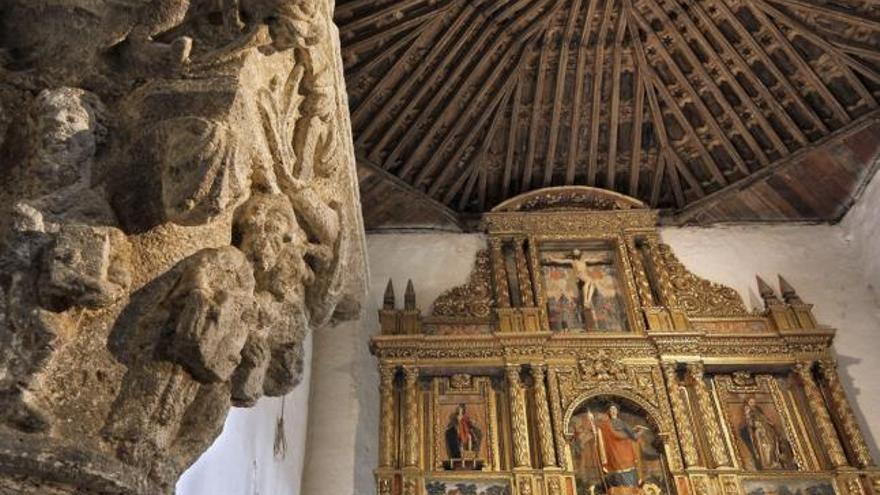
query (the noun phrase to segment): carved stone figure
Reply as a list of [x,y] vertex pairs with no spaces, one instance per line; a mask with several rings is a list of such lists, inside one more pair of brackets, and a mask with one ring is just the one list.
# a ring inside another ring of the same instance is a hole
[[230,405],[251,406],[263,395],[284,395],[299,382],[303,365],[302,342],[308,331],[357,312],[363,288],[363,239],[351,141],[330,2],[273,0],[9,0],[0,9],[0,209],[0,493],[168,493],[177,478],[218,435]]

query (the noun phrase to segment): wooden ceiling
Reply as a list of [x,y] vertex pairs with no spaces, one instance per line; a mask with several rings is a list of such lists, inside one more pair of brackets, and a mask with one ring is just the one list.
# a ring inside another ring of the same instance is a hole
[[598,186],[631,195],[663,210],[668,222],[702,224],[733,221],[838,220],[875,169],[880,148],[880,2],[867,0],[341,0],[337,9],[367,227],[434,225],[460,226],[509,197],[542,187],[575,184]]

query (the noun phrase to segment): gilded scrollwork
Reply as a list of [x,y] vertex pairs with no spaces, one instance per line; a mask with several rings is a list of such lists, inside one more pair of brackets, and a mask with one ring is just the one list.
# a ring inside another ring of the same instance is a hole
[[665,265],[669,280],[677,302],[690,316],[722,316],[745,315],[749,314],[744,305],[742,299],[737,292],[730,288],[703,279],[690,272],[677,258],[669,246],[661,243],[657,247],[660,258]]
[[441,294],[434,303],[432,314],[438,316],[473,318],[486,318],[490,315],[493,304],[490,278],[491,274],[491,264],[488,250],[482,250],[477,253],[474,267],[468,281],[465,285],[455,287]]

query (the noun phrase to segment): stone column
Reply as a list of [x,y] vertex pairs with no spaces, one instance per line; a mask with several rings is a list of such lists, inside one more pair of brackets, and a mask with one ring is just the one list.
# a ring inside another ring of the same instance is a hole
[[678,437],[687,467],[694,467],[699,466],[699,457],[696,446],[696,442],[693,431],[693,426],[690,420],[686,404],[680,392],[676,369],[676,363],[663,363],[662,366],[665,378],[666,386],[675,422]]
[[834,414],[845,435],[846,439],[853,453],[858,467],[866,468],[874,464],[871,454],[846,395],[837,371],[837,362],[830,360],[819,361],[819,369],[824,386],[828,390]]
[[420,426],[418,410],[419,402],[419,389],[418,385],[419,371],[418,367],[408,366],[403,366],[404,378],[404,386],[403,423],[404,447],[403,458],[405,467],[419,467]]
[[380,368],[380,444],[379,449],[380,467],[385,468],[391,468],[395,467],[395,421],[394,398],[394,380],[396,372],[396,366],[383,364]]
[[365,245],[355,160],[338,37],[329,0],[225,1],[61,1],[3,0],[0,19],[3,82],[0,94],[0,149],[4,168],[0,206],[0,350],[0,493],[81,493],[162,494],[172,492],[179,475],[216,440],[231,406],[250,407],[264,396],[285,396],[301,381],[305,336],[331,323],[356,317],[365,289]]
[[717,466],[731,466],[731,461],[722,434],[711,396],[705,385],[703,363],[699,362],[687,363],[687,371],[688,377],[694,388],[703,426],[713,459]]
[[554,447],[554,440],[548,401],[544,380],[545,376],[544,367],[546,366],[542,364],[533,364],[531,368],[533,377],[535,384],[534,394],[538,424],[538,430],[543,462],[543,467],[557,467],[557,462]]
[[526,406],[524,394],[520,380],[520,365],[508,365],[505,370],[508,385],[509,403],[513,441],[514,466],[517,468],[526,468],[531,467],[529,448],[528,429],[526,413]]
[[556,371],[555,367],[549,366],[547,372],[547,377],[549,392],[549,401],[553,424],[555,425],[554,430],[556,450],[556,456],[559,466],[566,470],[571,464],[567,455],[566,442],[564,434],[565,425],[563,423],[563,416],[561,396],[558,383]]
[[830,416],[823,397],[814,380],[812,370],[813,363],[808,361],[795,363],[794,370],[800,380],[816,425],[819,430],[819,436],[832,463],[834,467],[848,466],[848,462],[839,440],[838,435]]

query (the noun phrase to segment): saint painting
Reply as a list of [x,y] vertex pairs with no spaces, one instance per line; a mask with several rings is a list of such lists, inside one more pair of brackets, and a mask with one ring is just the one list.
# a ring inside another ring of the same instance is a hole
[[656,436],[643,417],[630,412],[622,413],[619,404],[607,403],[587,410],[573,417],[574,427],[573,453],[579,495],[590,495],[601,493],[612,495],[634,495],[663,493],[666,481],[660,451],[656,445]]
[[790,469],[794,468],[794,458],[792,448],[781,429],[764,411],[754,397],[749,397],[742,406],[742,424],[739,429],[739,435],[747,447],[756,470],[769,470]]
[[574,330],[591,331],[626,331],[624,307],[618,284],[617,271],[612,253],[606,249],[581,250],[576,248],[570,251],[547,251],[542,254],[542,268],[547,296],[547,304],[551,330],[558,331]]
[[457,406],[455,412],[451,414],[446,428],[445,435],[448,457],[451,459],[474,458],[480,450],[480,443],[482,439],[482,433],[480,429],[471,419],[468,414],[466,404],[462,403]]

